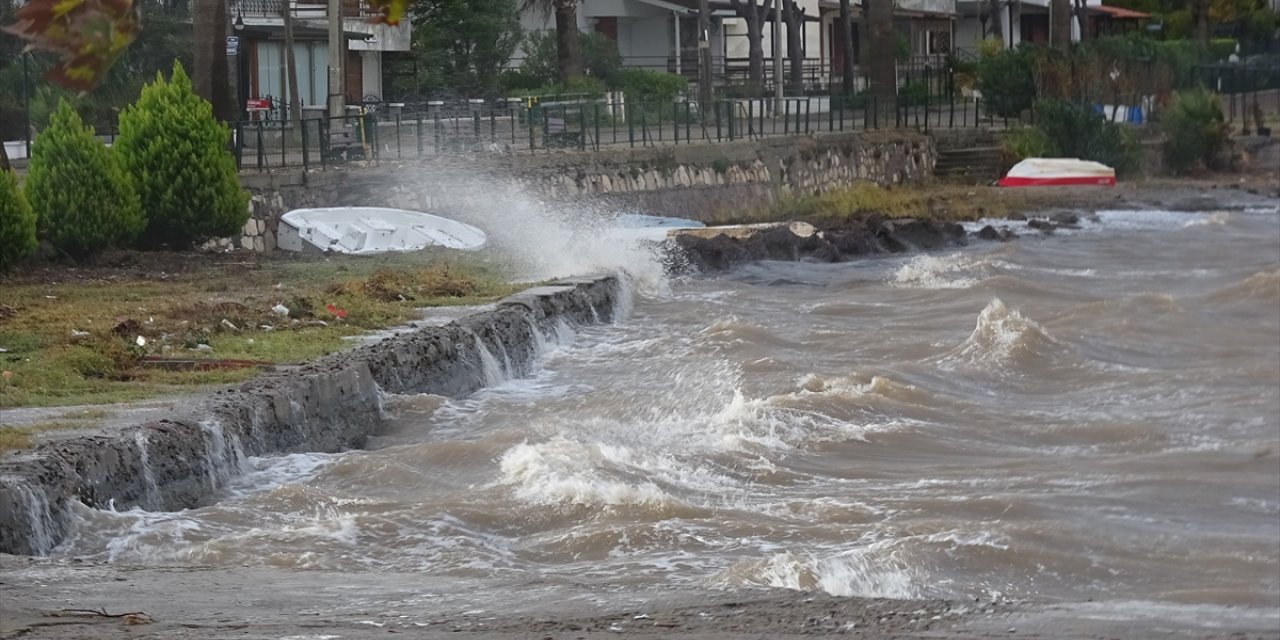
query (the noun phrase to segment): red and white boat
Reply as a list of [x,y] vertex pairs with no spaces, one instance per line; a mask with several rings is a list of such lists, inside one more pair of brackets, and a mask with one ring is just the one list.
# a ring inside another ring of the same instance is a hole
[[1027,158],[1013,166],[1006,175],[997,182],[998,186],[1004,187],[1089,185],[1096,186],[1115,186],[1116,182],[1114,169],[1098,162],[1069,158]]

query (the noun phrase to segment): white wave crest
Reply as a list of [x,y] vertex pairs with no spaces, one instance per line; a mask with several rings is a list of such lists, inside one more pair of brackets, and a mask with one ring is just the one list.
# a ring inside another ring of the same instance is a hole
[[802,591],[821,591],[835,596],[900,599],[913,599],[923,597],[922,577],[895,556],[891,549],[892,541],[884,541],[831,555],[819,556],[808,553],[782,553],[765,558],[741,562],[712,579],[709,586],[722,588],[748,585],[784,588]]
[[895,273],[890,282],[892,286],[907,288],[940,289],[967,289],[977,284],[981,280],[973,272],[985,266],[987,262],[959,253],[942,256],[926,255],[916,256],[900,267]]

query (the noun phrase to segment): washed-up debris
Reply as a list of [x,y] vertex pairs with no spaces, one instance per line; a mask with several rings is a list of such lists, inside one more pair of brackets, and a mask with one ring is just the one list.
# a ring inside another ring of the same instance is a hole
[[283,316],[288,316],[290,311],[288,307],[287,307],[282,304],[278,304],[272,307],[272,311],[277,314]]

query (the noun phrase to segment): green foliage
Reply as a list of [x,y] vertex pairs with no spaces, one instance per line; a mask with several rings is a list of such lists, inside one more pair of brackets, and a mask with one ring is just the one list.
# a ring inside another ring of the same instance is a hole
[[1208,54],[1211,60],[1221,61],[1226,59],[1235,52],[1238,46],[1238,41],[1234,38],[1214,38],[1209,40],[1209,50]]
[[499,71],[515,51],[521,37],[517,0],[417,0],[412,6],[412,54],[417,62],[418,86],[430,92],[450,91],[464,95],[495,95],[499,88]]
[[176,61],[168,83],[158,73],[155,81],[144,88],[137,102],[121,114],[119,136],[113,146],[134,181],[149,222],[139,242],[146,247],[188,248],[211,237],[231,235],[248,219],[247,194],[240,188],[234,159],[228,150],[229,130],[213,117],[211,105],[193,92],[190,79]]
[[36,217],[18,185],[16,174],[11,171],[0,170],[0,271],[4,271],[34,251],[37,247],[36,232]]
[[132,240],[146,224],[136,193],[114,154],[95,138],[91,127],[87,127],[67,102],[63,101],[51,118],[49,126],[35,139],[24,189],[29,202],[36,213],[39,232],[55,247],[76,259],[91,256],[110,246],[119,246]]
[[1142,163],[1142,149],[1136,134],[1126,125],[1109,122],[1088,106],[1054,100],[1045,100],[1037,103],[1037,127],[1051,143],[1048,153],[1041,154],[1092,160],[1114,167],[1118,175],[1130,175],[1139,170]]
[[1033,76],[1033,48],[1025,45],[1011,50],[1004,50],[994,54],[986,54],[986,48],[978,64],[978,79],[981,92],[988,109],[994,114],[1005,117],[1017,117],[1022,111],[1030,108],[1036,95],[1036,86]]
[[[617,88],[618,76],[622,69],[621,57],[614,42],[599,32],[579,32],[579,42],[583,59],[585,75],[602,83],[607,88]],[[532,33],[526,38],[522,47],[525,57],[521,64],[521,71],[529,76],[538,80],[538,84],[544,86],[554,84],[559,78],[556,33],[552,31]]]
[[687,90],[689,81],[685,77],[669,73],[636,69],[629,69],[619,72],[617,79],[617,84],[625,93],[628,100],[636,100],[644,102],[656,102],[669,103]]
[[[57,56],[38,51],[28,54],[28,88],[31,98],[32,125],[37,130],[44,129],[60,100],[67,100],[86,122],[99,131],[108,131],[114,127],[119,110],[136,99],[143,84],[160,71],[167,71],[176,59],[188,64],[192,61],[191,20],[185,3],[175,3],[170,0],[134,0],[143,7],[142,31],[134,42],[108,71],[101,84],[92,93],[80,95],[44,81],[40,77],[56,62]],[[19,38],[0,37],[0,139],[17,139],[21,137],[24,114],[22,95],[23,70],[21,57],[17,54],[24,44]],[[0,26],[14,23],[6,14],[7,2],[0,1]]]
[[558,100],[591,99],[600,98],[606,91],[605,84],[594,78],[583,76],[571,78],[567,83],[554,83],[521,92],[522,95],[535,96]]
[[1043,130],[1035,127],[1022,127],[1009,131],[1002,140],[1002,151],[1010,165],[1026,158],[1051,156],[1055,153],[1053,142]]
[[1225,122],[1218,97],[1202,87],[1177,93],[1165,112],[1161,123],[1166,139],[1163,151],[1167,167],[1175,173],[1184,173],[1202,164],[1213,169],[1217,159],[1228,143],[1228,127]]

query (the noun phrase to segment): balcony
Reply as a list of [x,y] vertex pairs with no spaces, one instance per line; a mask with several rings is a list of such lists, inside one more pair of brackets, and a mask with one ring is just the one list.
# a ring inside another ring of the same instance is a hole
[[[325,2],[286,0],[235,0],[230,6],[230,14],[233,20],[243,20],[247,35],[277,40],[283,32],[283,13],[287,6],[293,20],[295,35],[299,40],[326,39],[328,31],[328,8]],[[341,0],[343,29],[351,50],[376,51],[408,51],[410,47],[411,22],[408,16],[396,27],[368,22],[374,15],[361,0]]]

